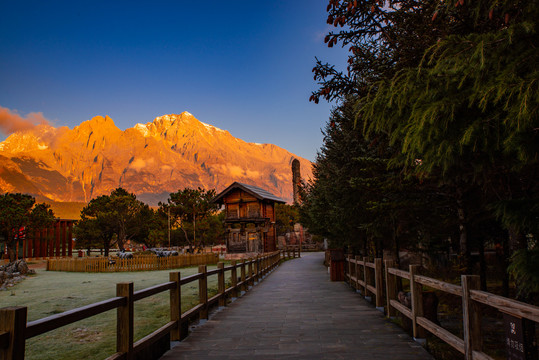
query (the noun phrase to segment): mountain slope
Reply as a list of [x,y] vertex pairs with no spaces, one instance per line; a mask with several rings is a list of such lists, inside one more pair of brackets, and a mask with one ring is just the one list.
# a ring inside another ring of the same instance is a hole
[[138,195],[143,200],[151,204],[165,200],[170,192],[189,187],[216,188],[219,192],[235,180],[264,188],[288,201],[292,200],[292,183],[291,162],[295,157],[301,162],[301,174],[306,178],[311,177],[311,162],[274,145],[249,143],[232,136],[229,132],[201,122],[188,112],[177,115],[163,115],[146,124],[138,124],[124,131],[120,130],[109,117],[96,116],[71,130],[65,127],[57,128],[41,125],[25,132],[14,133],[0,144],[0,191],[25,192],[56,201],[87,201],[99,195],[108,194],[115,188],[120,186]]

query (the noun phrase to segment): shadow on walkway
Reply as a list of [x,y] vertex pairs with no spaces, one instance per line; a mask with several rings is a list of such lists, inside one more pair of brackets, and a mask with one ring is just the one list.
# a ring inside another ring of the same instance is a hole
[[184,340],[164,355],[162,360],[183,359],[363,359],[369,360],[380,359],[433,359],[429,354],[398,327],[384,319],[384,315],[341,282],[330,282],[328,273],[323,265],[323,253],[303,253],[301,258],[285,262],[259,284],[204,324],[198,327]]

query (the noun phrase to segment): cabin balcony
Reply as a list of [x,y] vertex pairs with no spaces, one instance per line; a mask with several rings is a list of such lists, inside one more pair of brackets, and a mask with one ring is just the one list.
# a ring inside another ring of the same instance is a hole
[[244,214],[240,214],[235,211],[231,212],[227,212],[225,220],[226,223],[263,223],[271,221],[269,217],[262,217],[259,211],[253,212],[255,211],[248,212]]

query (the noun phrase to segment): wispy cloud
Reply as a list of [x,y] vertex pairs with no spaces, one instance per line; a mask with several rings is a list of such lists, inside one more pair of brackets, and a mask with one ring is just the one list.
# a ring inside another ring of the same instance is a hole
[[11,110],[7,108],[0,106],[0,132],[6,135],[9,135],[15,132],[28,130],[38,125],[50,125],[50,121],[45,118],[41,112],[36,112],[30,113],[24,117],[18,114],[16,110]]

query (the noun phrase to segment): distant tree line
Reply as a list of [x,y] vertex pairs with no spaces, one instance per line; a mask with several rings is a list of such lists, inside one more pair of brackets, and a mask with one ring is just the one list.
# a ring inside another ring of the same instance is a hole
[[215,194],[215,190],[194,189],[186,188],[170,194],[169,199],[164,203],[159,203],[158,209],[153,209],[137,199],[135,195],[122,188],[117,188],[108,195],[103,195],[91,200],[81,211],[81,218],[77,223],[74,229],[74,234],[77,239],[77,247],[85,249],[97,248],[104,249],[105,256],[109,255],[109,250],[114,247],[124,250],[128,240],[133,243],[143,245],[149,248],[169,245],[169,233],[171,246],[188,245],[190,250],[203,247],[204,244],[213,243],[221,239],[224,233],[223,222],[223,215],[218,212],[219,206],[211,202]]
[[452,252],[458,253],[460,270],[467,273],[479,271],[484,289],[486,284],[485,248],[494,248],[504,268],[503,287],[507,295],[511,273],[522,297],[539,293],[539,181],[539,47],[539,2],[530,0],[515,1],[409,0],[376,2],[329,0],[327,22],[336,28],[324,38],[329,47],[340,45],[349,49],[347,69],[343,71],[318,59],[312,72],[320,87],[309,99],[317,104],[321,98],[337,103],[324,130],[324,143],[315,161],[312,181],[302,187],[301,219],[311,232],[326,237],[333,246],[346,246],[354,253],[380,257],[385,249],[397,255],[402,248],[428,253],[431,257]]

